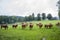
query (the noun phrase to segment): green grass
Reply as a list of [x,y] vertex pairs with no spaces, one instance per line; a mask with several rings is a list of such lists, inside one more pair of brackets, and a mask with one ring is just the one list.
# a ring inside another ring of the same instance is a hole
[[[12,26],[12,24],[7,25],[10,27],[6,30],[0,28],[0,40],[42,40],[43,37],[47,39],[45,40],[60,40],[60,28],[56,27],[55,24],[58,22],[60,22],[60,20],[52,20],[54,21],[32,21],[33,24],[34,22],[34,26],[32,30],[29,30],[29,27],[25,28],[27,29],[22,30],[21,25],[21,23],[18,23],[19,25],[17,29],[13,29]],[[36,23],[38,23],[41,22],[43,24],[53,23],[51,24],[55,25],[50,29],[43,28],[45,27],[43,26],[43,27],[39,29],[36,25]],[[28,23],[29,23],[29,22],[28,21]]]

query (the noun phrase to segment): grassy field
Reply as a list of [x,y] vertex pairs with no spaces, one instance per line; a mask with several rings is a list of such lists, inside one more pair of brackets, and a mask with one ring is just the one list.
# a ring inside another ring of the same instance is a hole
[[[60,28],[58,28],[55,24],[58,22],[60,22],[60,20],[54,20],[52,21],[32,21],[33,24],[34,22],[34,26],[32,30],[29,30],[29,29],[28,25],[27,28],[23,30],[22,31],[21,24],[22,23],[17,23],[19,24],[18,27],[19,28],[14,29],[12,28],[12,24],[7,25],[10,27],[6,30],[0,28],[0,40],[42,40],[44,38],[47,40],[60,40]],[[51,29],[48,29],[44,28],[44,25],[43,27],[39,29],[37,25],[36,27],[36,23],[38,23],[41,22],[42,24],[46,24],[51,23],[54,25]],[[28,21],[28,23],[29,23],[29,22]]]

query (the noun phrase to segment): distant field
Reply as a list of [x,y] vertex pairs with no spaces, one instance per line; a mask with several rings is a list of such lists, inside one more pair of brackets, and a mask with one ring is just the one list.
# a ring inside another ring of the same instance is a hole
[[[47,40],[60,40],[60,28],[58,28],[55,24],[58,22],[60,22],[60,20],[55,20],[49,21],[45,20],[47,21],[32,21],[33,24],[34,22],[34,26],[32,30],[29,30],[29,26],[27,26],[27,28],[23,30],[22,31],[21,24],[21,23],[16,22],[20,25],[17,26],[19,27],[15,29],[12,28],[12,24],[8,24],[9,28],[6,30],[0,28],[0,40],[42,40],[44,38]],[[54,25],[51,29],[46,29],[43,25],[43,27],[39,29],[37,25],[36,27],[36,23],[38,23],[41,22],[42,24],[46,24],[51,23]],[[29,23],[29,22],[28,21],[28,23]]]

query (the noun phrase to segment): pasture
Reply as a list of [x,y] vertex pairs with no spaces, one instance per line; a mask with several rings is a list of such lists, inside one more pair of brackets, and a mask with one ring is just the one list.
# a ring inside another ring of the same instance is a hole
[[[0,28],[0,40],[43,40],[41,39],[45,38],[45,40],[60,40],[60,28],[55,25],[57,24],[55,23],[60,22],[60,20],[53,20],[49,21],[48,20],[44,21],[32,21],[32,22],[34,25],[32,30],[29,30],[29,26],[26,27],[26,29],[22,30],[21,23],[17,22],[18,26],[15,30],[15,28],[12,28],[12,24],[8,24],[8,29],[7,30],[3,29]],[[38,26],[36,26],[36,23],[42,23],[44,25],[45,24],[52,23],[53,25],[54,26],[50,29],[47,29],[43,26],[42,28],[38,28]],[[28,23],[29,23],[29,22],[28,21]]]

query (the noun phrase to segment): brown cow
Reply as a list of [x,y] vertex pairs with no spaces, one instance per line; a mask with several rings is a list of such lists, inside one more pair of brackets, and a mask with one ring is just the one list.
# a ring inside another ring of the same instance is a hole
[[45,28],[52,28],[53,25],[50,23],[49,24],[45,24]]
[[26,23],[22,23],[22,29],[25,29],[27,25]]
[[30,31],[33,27],[33,23],[30,23],[29,25]]
[[41,23],[38,24],[39,28],[42,28],[43,24]]
[[7,24],[2,24],[1,26],[1,30],[3,28],[5,28],[5,31],[8,27]]
[[40,28],[44,25],[42,23],[35,24],[40,27],[38,28]]
[[60,26],[60,22],[59,21],[56,25],[56,26]]
[[49,27],[50,28],[54,27],[53,26],[50,22]]
[[17,28],[18,24],[13,24],[12,26],[13,28]]

